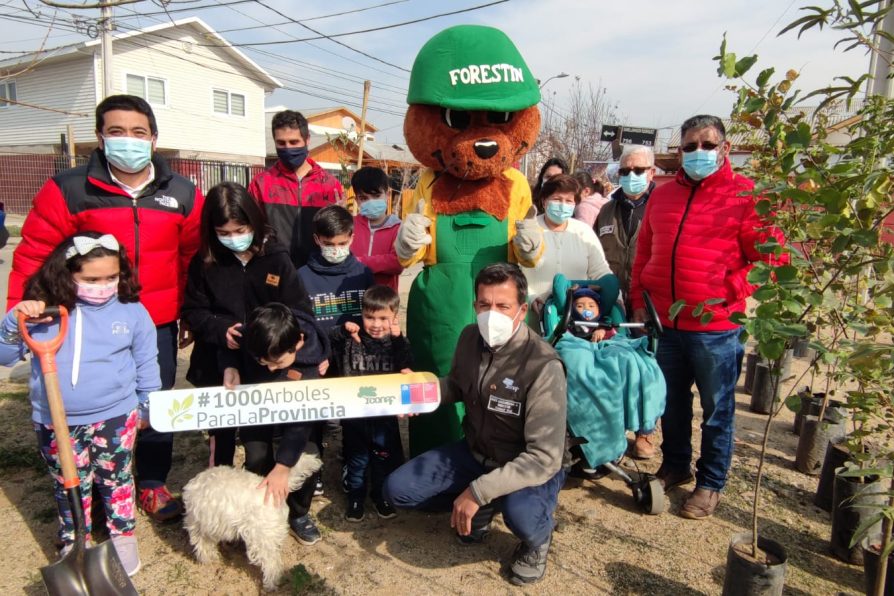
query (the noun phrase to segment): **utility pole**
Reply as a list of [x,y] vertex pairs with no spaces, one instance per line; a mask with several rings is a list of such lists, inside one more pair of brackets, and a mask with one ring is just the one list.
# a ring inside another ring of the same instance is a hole
[[364,83],[364,87],[360,126],[360,136],[358,146],[357,168],[362,167],[363,151],[365,136],[366,118],[368,101],[371,84],[371,81],[367,80]]
[[[894,75],[894,44],[887,38],[881,35],[876,30],[873,41],[879,51],[872,51],[869,70],[871,78],[868,84],[867,96],[878,95],[888,98],[894,98],[894,79],[890,78]],[[894,9],[885,15],[878,29],[890,35],[894,35]],[[887,0],[881,8],[884,9],[890,7],[892,0]]]
[[103,82],[103,98],[113,95],[112,82],[112,4],[104,3],[101,7],[101,16],[100,20],[101,30],[101,43]]

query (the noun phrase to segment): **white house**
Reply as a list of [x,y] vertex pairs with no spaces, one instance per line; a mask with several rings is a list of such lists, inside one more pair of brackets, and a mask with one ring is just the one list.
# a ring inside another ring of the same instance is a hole
[[[127,93],[144,97],[152,106],[159,125],[158,149],[166,156],[263,164],[266,153],[264,97],[283,85],[198,18],[193,17],[132,32],[113,35],[112,93]],[[60,136],[71,125],[79,154],[96,145],[93,111],[103,96],[101,45],[98,39],[66,46],[44,53],[0,61],[0,151],[55,153],[59,151]]]

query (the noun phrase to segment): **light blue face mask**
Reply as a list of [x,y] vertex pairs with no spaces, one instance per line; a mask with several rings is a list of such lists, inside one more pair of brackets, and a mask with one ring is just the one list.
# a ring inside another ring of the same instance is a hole
[[141,171],[149,165],[151,159],[152,147],[151,141],[128,137],[103,137],[105,157],[111,165],[126,173],[136,173]]
[[573,216],[575,207],[574,205],[570,205],[563,202],[553,201],[546,201],[546,216],[555,224],[559,225],[564,223]]
[[635,197],[645,192],[648,186],[648,174],[644,172],[642,175],[637,175],[632,172],[625,176],[620,176],[619,181],[623,191],[628,197]]
[[361,215],[371,220],[376,220],[380,218],[385,214],[387,207],[387,203],[385,199],[381,197],[375,198],[370,198],[360,203],[359,211]]
[[249,233],[239,235],[223,236],[218,235],[217,237],[220,243],[225,247],[234,252],[244,252],[251,246],[253,239],[253,232],[247,232]]
[[683,153],[682,166],[686,174],[694,180],[701,180],[716,172],[720,168],[717,161],[718,155],[717,149],[708,151],[699,149],[697,150]]

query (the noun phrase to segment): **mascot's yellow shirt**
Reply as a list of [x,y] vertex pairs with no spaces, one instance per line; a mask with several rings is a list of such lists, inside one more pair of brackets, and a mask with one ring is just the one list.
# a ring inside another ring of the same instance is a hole
[[[403,215],[414,213],[420,200],[425,202],[424,215],[432,220],[432,224],[429,229],[432,240],[431,244],[423,247],[409,259],[400,261],[403,267],[408,267],[422,260],[426,266],[437,264],[437,252],[436,225],[437,215],[434,211],[431,196],[431,190],[435,177],[435,171],[428,167],[420,173],[418,182],[410,199],[403,202],[402,209]],[[519,259],[515,252],[515,248],[511,240],[516,232],[516,222],[524,219],[532,205],[530,186],[522,173],[514,168],[505,169],[501,174],[512,182],[508,213],[507,257],[509,262],[518,263],[523,266],[532,267],[537,263]]]

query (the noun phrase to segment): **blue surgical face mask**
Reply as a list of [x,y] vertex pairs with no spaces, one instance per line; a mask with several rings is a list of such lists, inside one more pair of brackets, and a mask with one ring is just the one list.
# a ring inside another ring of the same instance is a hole
[[387,203],[384,197],[381,195],[375,198],[370,198],[360,203],[359,211],[361,215],[371,220],[376,220],[382,217],[386,213]]
[[558,225],[564,223],[573,216],[575,207],[576,206],[557,201],[546,201],[546,216],[554,223]]
[[103,137],[104,153],[107,160],[112,166],[126,173],[138,173],[147,167],[151,161],[152,147],[151,141],[129,137]]
[[225,247],[234,252],[243,252],[249,249],[253,240],[253,232],[248,232],[248,233],[237,235],[224,236],[218,235],[217,237],[220,243]]
[[638,175],[632,172],[625,176],[620,176],[619,181],[623,191],[628,197],[635,197],[645,192],[648,186],[648,174],[644,172],[642,175]]
[[282,148],[276,148],[277,156],[283,165],[292,170],[296,170],[304,164],[308,156],[308,149],[305,145],[304,147]]
[[719,168],[718,160],[718,153],[716,149],[708,151],[699,149],[697,150],[683,153],[682,166],[687,175],[694,180],[701,180],[716,172]]

